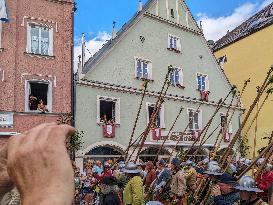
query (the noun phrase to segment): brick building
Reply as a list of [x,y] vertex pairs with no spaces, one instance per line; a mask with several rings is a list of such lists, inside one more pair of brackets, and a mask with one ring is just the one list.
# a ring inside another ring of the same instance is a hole
[[0,21],[0,144],[12,135],[23,132],[41,123],[55,121],[60,114],[71,113],[73,107],[71,98],[73,90],[72,85],[73,68],[72,64],[73,44],[73,30],[74,0],[13,0],[6,3],[9,21],[5,23]]

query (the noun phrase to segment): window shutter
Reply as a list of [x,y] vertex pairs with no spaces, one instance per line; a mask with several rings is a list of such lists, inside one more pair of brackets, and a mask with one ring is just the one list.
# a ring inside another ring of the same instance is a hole
[[231,134],[233,133],[232,122],[230,122],[228,130],[228,133]]
[[177,38],[177,50],[181,52],[181,39],[179,38]]
[[192,110],[188,110],[188,114],[189,128],[191,130],[193,130],[193,124],[194,124],[193,120],[190,119],[193,119],[193,115]]
[[160,114],[160,125],[161,127],[159,128],[166,128],[165,123],[165,109],[164,104],[161,105]]
[[170,72],[170,80],[172,85],[175,85],[174,76],[174,72],[172,72],[174,71]]
[[171,48],[171,37],[169,33],[168,35],[168,47],[166,48]]
[[149,106],[152,105],[148,102],[146,102],[146,116],[147,126],[149,122]]
[[27,24],[27,42],[26,51],[27,53],[31,53],[31,28],[30,24]]
[[49,29],[49,56],[53,56],[53,47],[54,43],[53,38],[53,29],[51,29],[53,28]]
[[149,77],[148,64],[149,63],[145,62],[140,63],[142,64],[142,68],[143,76],[142,74],[143,78],[148,79]]
[[148,64],[148,79],[151,80],[153,79],[152,72],[153,68],[152,70],[152,64],[150,61]]
[[101,97],[97,96],[97,123],[100,123],[100,98]]
[[179,83],[182,87],[183,85],[183,71],[181,68],[179,71]]
[[198,73],[197,78],[197,84],[198,90],[200,90],[201,92],[202,88],[202,84],[201,77]]
[[198,115],[198,122],[199,130],[203,129],[202,128],[202,123],[203,125],[202,120],[202,112],[203,111],[199,110]]
[[205,91],[209,91],[209,79],[207,75],[205,78],[205,80],[206,86]]
[[120,100],[119,98],[116,102],[115,114],[116,120],[116,124],[120,124],[121,123],[120,120]]

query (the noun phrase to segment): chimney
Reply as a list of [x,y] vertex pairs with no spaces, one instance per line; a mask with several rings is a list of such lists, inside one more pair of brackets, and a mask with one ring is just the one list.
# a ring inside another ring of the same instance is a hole
[[203,30],[202,21],[200,21],[200,29],[203,34]]
[[117,35],[115,28],[116,27],[116,23],[117,22],[113,21],[112,35],[112,39],[114,39]]
[[139,0],[138,8],[138,12],[141,12],[143,7],[142,2],[142,0]]

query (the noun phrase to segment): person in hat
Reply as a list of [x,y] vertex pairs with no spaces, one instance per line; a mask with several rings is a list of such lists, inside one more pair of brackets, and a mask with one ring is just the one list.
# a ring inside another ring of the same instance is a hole
[[[273,182],[273,171],[271,171],[272,167],[272,165],[270,164],[266,164],[265,168],[262,170],[261,174],[257,177],[256,182],[259,189],[263,190],[263,193],[260,193],[260,195],[264,201],[265,201],[269,200],[267,198],[268,194],[268,190],[270,186]],[[265,159],[263,158],[262,158],[257,161],[257,165],[258,167],[262,165]]]
[[157,176],[156,175],[156,171],[155,171],[153,162],[149,161],[146,164],[146,169],[145,167],[147,174],[145,178],[144,183],[146,188],[150,188],[150,186],[154,180],[155,180]]
[[129,162],[123,171],[124,171],[129,179],[129,180],[124,189],[123,194],[123,205],[144,205],[143,183],[143,182],[140,176],[140,170],[138,169],[136,164],[132,162]]
[[196,188],[197,172],[193,166],[193,162],[189,160],[187,160],[184,167],[184,171],[185,171],[184,175],[186,180],[187,186],[190,192],[194,192]]
[[174,158],[171,163],[172,178],[170,188],[171,186],[171,195],[172,201],[176,201],[178,205],[179,204],[182,204],[183,196],[185,193],[187,188],[186,181],[183,171],[180,168],[180,160],[176,158]]
[[102,195],[102,205],[122,205],[122,201],[120,196],[119,191],[117,184],[117,182],[115,178],[111,176],[105,176],[101,181],[100,188]]
[[243,176],[240,180],[238,186],[235,186],[235,189],[240,191],[241,204],[246,205],[268,205],[262,199],[258,197],[257,193],[262,193],[263,191],[257,187],[255,180],[252,177],[248,176]]
[[160,194],[167,183],[170,179],[171,178],[170,173],[170,172],[166,167],[166,162],[162,159],[158,161],[157,166],[157,172],[158,170],[157,178],[151,185],[151,189],[153,192],[153,196],[154,200],[158,200],[160,198]]
[[234,177],[227,173],[225,173],[220,176],[217,177],[216,184],[213,186],[212,191],[212,196],[214,197],[214,201],[215,205],[232,205],[240,200],[240,194],[236,189],[235,191],[233,187],[236,185],[236,180]]

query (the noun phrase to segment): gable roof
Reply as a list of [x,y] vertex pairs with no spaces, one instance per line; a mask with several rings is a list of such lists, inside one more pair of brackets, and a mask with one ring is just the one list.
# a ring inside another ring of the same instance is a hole
[[145,13],[153,2],[155,1],[153,0],[148,0],[144,6],[141,12],[136,12],[134,16],[126,23],[123,25],[121,29],[117,32],[117,36],[113,39],[111,39],[106,43],[103,46],[103,47],[90,58],[88,60],[85,64],[85,65],[82,72],[85,74],[89,71],[92,67],[100,58],[103,54],[113,46],[115,45],[115,43],[119,41],[119,40],[127,30],[131,27],[138,17]]
[[223,37],[214,44],[213,50],[214,52],[223,48],[250,35],[256,32],[273,24],[273,2],[266,7],[262,10],[253,16],[236,28],[230,32],[229,32]]

